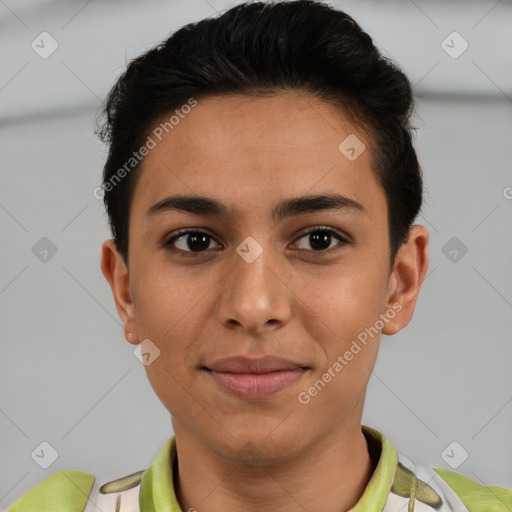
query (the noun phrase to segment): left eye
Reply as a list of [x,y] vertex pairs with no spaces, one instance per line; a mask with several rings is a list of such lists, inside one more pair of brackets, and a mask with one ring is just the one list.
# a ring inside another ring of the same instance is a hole
[[306,244],[311,247],[300,247],[319,252],[317,251],[324,251],[331,248],[331,243],[334,241],[333,238],[337,239],[341,245],[347,242],[338,232],[330,228],[316,228],[304,234],[297,240],[306,239]]

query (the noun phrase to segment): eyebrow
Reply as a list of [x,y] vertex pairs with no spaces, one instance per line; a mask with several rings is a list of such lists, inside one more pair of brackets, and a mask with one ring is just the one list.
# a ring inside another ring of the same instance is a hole
[[[328,210],[329,211],[351,211],[367,213],[362,204],[355,200],[339,194],[319,194],[317,195],[307,195],[284,200],[276,205],[271,212],[271,218],[275,221],[302,214]],[[228,219],[234,217],[233,210],[227,205],[217,200],[203,196],[195,195],[175,195],[164,198],[149,208],[146,215],[148,219],[166,212],[185,212],[200,216],[213,216]]]

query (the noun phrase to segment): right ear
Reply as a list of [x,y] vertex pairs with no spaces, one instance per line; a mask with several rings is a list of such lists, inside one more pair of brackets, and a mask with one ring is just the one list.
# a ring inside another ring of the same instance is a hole
[[140,343],[138,334],[135,316],[135,307],[131,293],[128,269],[121,254],[118,251],[114,240],[110,239],[104,241],[102,246],[101,263],[101,269],[103,274],[111,287],[117,311],[124,325],[126,339],[129,343],[136,344]]

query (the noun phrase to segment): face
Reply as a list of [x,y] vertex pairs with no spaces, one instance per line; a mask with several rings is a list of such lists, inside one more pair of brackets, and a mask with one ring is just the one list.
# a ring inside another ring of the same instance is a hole
[[[325,437],[344,429],[359,428],[367,383],[376,359],[381,331],[392,334],[408,323],[427,263],[418,271],[404,246],[393,270],[389,265],[389,237],[386,198],[370,166],[371,141],[366,133],[350,122],[340,109],[313,97],[295,93],[284,93],[269,97],[226,96],[202,99],[144,158],[132,201],[129,234],[129,275],[111,241],[104,244],[102,268],[113,288],[117,306],[131,344],[147,340],[148,352],[159,355],[145,368],[152,387],[171,415],[176,436],[189,436],[222,456],[233,459],[247,456],[243,447],[257,445],[259,459],[269,462],[294,456]],[[356,136],[366,148],[357,158],[338,147],[349,136]]]

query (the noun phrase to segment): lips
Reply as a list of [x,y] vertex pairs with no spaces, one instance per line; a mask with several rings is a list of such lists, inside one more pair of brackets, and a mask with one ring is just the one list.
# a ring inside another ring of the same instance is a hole
[[295,384],[309,368],[296,362],[277,356],[268,355],[257,358],[249,358],[241,356],[221,359],[202,367],[215,382],[221,390],[239,398],[248,399],[262,399],[275,394]]
[[299,363],[277,356],[268,355],[257,358],[250,358],[241,356],[226,358],[218,360],[206,366],[209,370],[218,372],[235,373],[247,373],[260,374],[293,369],[302,367]]

